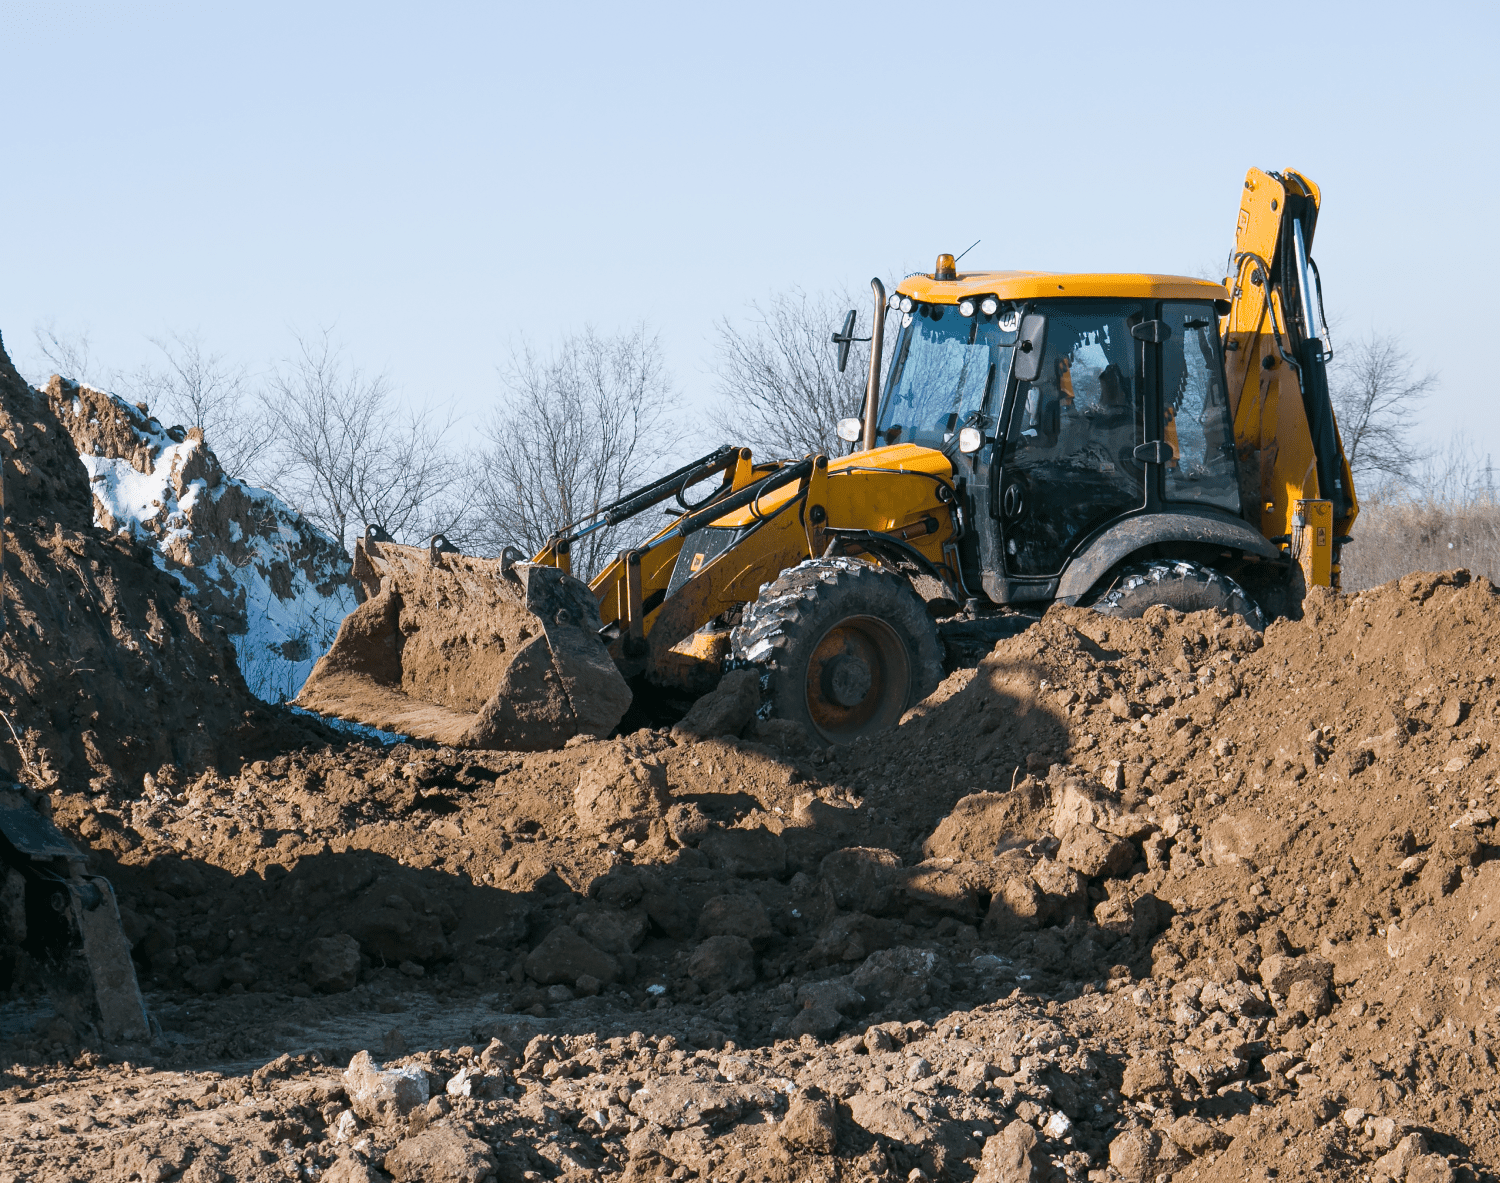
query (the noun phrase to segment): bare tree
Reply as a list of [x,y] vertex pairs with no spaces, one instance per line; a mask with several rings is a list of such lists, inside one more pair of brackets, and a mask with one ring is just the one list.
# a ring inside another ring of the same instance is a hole
[[229,476],[240,478],[252,477],[274,483],[275,473],[262,471],[273,450],[273,429],[264,404],[253,392],[246,366],[228,361],[222,354],[210,352],[197,334],[172,333],[151,341],[162,353],[164,366],[145,365],[118,380],[137,399],[148,403],[159,420],[201,429],[208,444]]
[[742,326],[725,319],[719,321],[717,371],[720,402],[710,419],[730,443],[749,444],[759,456],[799,456],[820,451],[834,456],[844,450],[834,431],[839,418],[860,415],[867,373],[863,352],[857,346],[844,373],[838,372],[832,334],[841,326],[847,309],[857,309],[856,335],[869,336],[869,297],[835,293],[809,294],[798,288],[772,297],[766,304],[752,303],[748,323]]
[[368,523],[380,524],[399,541],[418,542],[439,531],[461,538],[466,508],[459,492],[463,469],[449,440],[454,423],[452,411],[404,408],[397,402],[385,374],[369,375],[345,358],[325,330],[315,336],[298,336],[298,354],[273,371],[263,402],[276,428],[274,461],[281,469],[272,489],[347,547]]
[[[485,441],[473,503],[480,525],[475,534],[492,554],[512,542],[530,554],[539,551],[553,532],[617,499],[661,469],[682,438],[677,415],[678,397],[664,361],[660,341],[643,326],[615,336],[601,335],[591,327],[564,340],[556,351],[544,357],[525,345],[501,372],[502,395],[484,434]],[[632,522],[592,532],[573,547],[572,564],[576,574],[589,579],[606,565],[616,551],[654,528],[655,523]]]
[[[80,383],[95,386],[104,380],[104,375],[95,373],[89,330],[85,328],[70,334],[59,330],[54,319],[34,325],[33,334],[36,346],[52,372]],[[46,375],[37,374],[31,379],[38,387],[46,381]]]
[[1354,473],[1381,479],[1407,477],[1425,454],[1412,437],[1412,428],[1420,422],[1416,407],[1437,386],[1437,374],[1414,375],[1414,361],[1394,335],[1373,333],[1342,349],[1335,357],[1330,376],[1330,390],[1347,458]]

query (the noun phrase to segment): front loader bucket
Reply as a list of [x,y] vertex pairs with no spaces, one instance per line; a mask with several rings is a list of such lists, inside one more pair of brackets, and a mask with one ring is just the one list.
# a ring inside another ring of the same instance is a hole
[[455,747],[530,750],[558,748],[575,735],[608,735],[631,703],[631,693],[598,635],[601,623],[597,602],[587,585],[554,567],[467,557],[452,551],[367,540],[358,543],[354,570],[370,594],[344,621],[332,648],[318,662],[295,703],[310,710]]

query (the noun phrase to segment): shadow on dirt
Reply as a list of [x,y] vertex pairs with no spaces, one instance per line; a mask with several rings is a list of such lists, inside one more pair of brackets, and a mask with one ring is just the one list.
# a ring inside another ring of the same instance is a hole
[[[650,837],[608,872],[584,879],[566,872],[565,829],[534,818],[496,817],[509,772],[443,768],[441,752],[415,750],[422,776],[393,779],[377,796],[388,825],[415,835],[452,820],[465,835],[482,807],[546,870],[521,891],[474,882],[468,874],[374,850],[318,851],[239,874],[178,852],[108,869],[118,888],[144,987],[164,1032],[154,1047],[122,1050],[136,1064],[213,1066],[242,1075],[279,1054],[311,1052],[336,1065],[364,1047],[381,1056],[501,1040],[520,1048],[541,1032],[675,1039],[686,1048],[777,1050],[809,1035],[825,1043],[878,1025],[897,1043],[934,1030],[957,1034],[978,1009],[1006,1001],[1027,1022],[1046,1025],[1054,1008],[1145,975],[1165,908],[1154,900],[1122,899],[1098,921],[1099,906],[1115,899],[1109,882],[1083,877],[1060,861],[1050,825],[1061,774],[1029,775],[1068,750],[1069,730],[1026,667],[989,663],[946,701],[924,706],[896,734],[809,760],[731,738],[668,749],[674,805],[694,815],[693,826],[653,824]],[[1119,1086],[1121,1064],[1099,1056],[1080,1079],[1046,1068],[1043,1083],[1082,1122],[1084,1095]],[[33,1064],[75,1050],[63,1033],[40,1023],[10,1039],[12,1061]],[[734,768],[737,776],[691,779],[693,762],[702,770]],[[755,767],[764,773],[755,792],[738,782]],[[918,1166],[932,1148],[897,1149]],[[968,738],[960,752],[938,747],[957,734]]]

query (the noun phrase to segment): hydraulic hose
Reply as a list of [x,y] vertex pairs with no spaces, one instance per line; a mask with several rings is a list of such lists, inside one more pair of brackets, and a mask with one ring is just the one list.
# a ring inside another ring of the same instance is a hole
[[685,537],[706,527],[713,521],[727,514],[751,505],[767,493],[810,476],[813,470],[815,458],[810,456],[796,463],[787,465],[756,482],[700,511],[686,515],[666,537]]

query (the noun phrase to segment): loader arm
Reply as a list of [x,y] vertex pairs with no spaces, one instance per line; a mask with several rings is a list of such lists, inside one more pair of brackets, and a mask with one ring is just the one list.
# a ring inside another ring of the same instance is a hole
[[884,565],[908,565],[951,584],[957,583],[957,562],[951,544],[958,531],[950,461],[936,450],[903,444],[828,461],[823,455],[753,470],[747,483],[717,495],[711,504],[672,523],[640,547],[623,553],[592,582],[613,659],[627,675],[646,673],[653,682],[695,690],[713,684],[727,650],[727,635],[698,632],[715,619],[758,596],[761,586],[804,559],[828,553],[867,554]]
[[[749,449],[726,445],[656,480],[557,529],[531,562],[557,567],[570,574],[572,544],[600,529],[618,525],[674,498],[686,513],[744,486],[751,480],[752,458]],[[721,473],[724,478],[719,489],[693,504],[686,500],[687,490]]]
[[[529,563],[511,547],[495,559],[465,556],[438,537],[427,547],[399,546],[373,525],[356,546],[355,568],[365,595],[300,691],[297,705],[366,725],[462,747],[550,748],[576,735],[607,735],[622,719],[633,695],[625,679],[642,673],[659,685],[700,693],[716,684],[728,652],[728,631],[703,627],[757,596],[762,585],[811,555],[867,553],[882,564],[914,567],[944,579],[957,578],[956,521],[950,461],[938,451],[905,444],[830,461],[819,455],[792,462],[755,465],[748,448],[723,447],[558,530]],[[596,529],[625,521],[675,498],[683,513],[643,544],[623,552],[587,586],[568,571],[571,545]],[[689,499],[688,490],[718,478],[708,495]]]
[[[1338,551],[1358,513],[1357,498],[1332,407],[1328,379],[1329,344],[1317,272],[1310,253],[1320,202],[1318,186],[1294,171],[1276,174],[1250,169],[1243,190],[1229,278],[1230,309],[1221,322],[1244,505],[1256,507],[1261,532],[1302,558],[1301,548],[1318,546],[1319,561],[1303,563],[1309,583],[1338,584]],[[1332,521],[1326,526],[1311,520],[1320,513]]]

